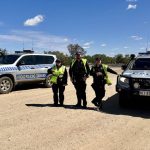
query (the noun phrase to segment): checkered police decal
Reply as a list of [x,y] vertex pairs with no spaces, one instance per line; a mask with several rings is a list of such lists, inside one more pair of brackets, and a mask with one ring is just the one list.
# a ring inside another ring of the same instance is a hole
[[52,67],[52,65],[50,64],[44,64],[46,65],[42,64],[44,65],[28,65],[16,67],[17,66],[9,67],[0,67],[0,71],[3,72],[7,71],[5,72],[10,71],[17,71],[18,69],[21,70],[26,70],[34,68],[35,69],[48,68]]
[[17,71],[19,69],[16,67],[1,67],[0,70],[2,72],[7,71],[5,72],[10,71]]

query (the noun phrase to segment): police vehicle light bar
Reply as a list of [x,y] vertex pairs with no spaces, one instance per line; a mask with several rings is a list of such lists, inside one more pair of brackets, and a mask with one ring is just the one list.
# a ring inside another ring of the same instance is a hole
[[34,53],[34,51],[32,50],[25,50],[21,51],[15,51],[16,54],[20,54],[29,53]]

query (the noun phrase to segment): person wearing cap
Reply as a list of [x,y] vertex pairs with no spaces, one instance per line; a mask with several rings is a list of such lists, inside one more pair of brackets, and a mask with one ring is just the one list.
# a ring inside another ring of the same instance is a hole
[[72,60],[69,70],[69,73],[71,81],[73,84],[76,90],[77,100],[77,104],[74,106],[79,107],[81,107],[81,103],[83,99],[83,107],[85,108],[87,107],[86,92],[86,79],[88,78],[90,71],[90,70],[87,60],[83,58],[81,58],[81,53],[79,52],[78,51],[75,55],[75,59]]
[[[64,95],[65,87],[67,84],[67,75],[68,77],[66,67],[63,65],[62,64],[61,60],[59,59],[56,60],[56,65],[55,65],[50,69],[48,69],[48,74],[52,74],[50,81],[52,84],[53,97],[54,101],[54,105],[57,106],[58,106],[58,101],[60,104],[60,106],[63,106],[64,102]],[[59,97],[58,95],[59,92]]]
[[102,99],[105,95],[105,84],[110,85],[112,84],[108,76],[108,72],[113,73],[111,74],[116,74],[117,76],[117,72],[116,72],[110,68],[105,64],[102,64],[101,62],[101,58],[96,58],[95,61],[94,67],[93,65],[90,72],[91,77],[92,76],[93,76],[93,80],[92,87],[95,92],[96,97],[92,100],[92,103],[96,106],[100,108],[102,108]]

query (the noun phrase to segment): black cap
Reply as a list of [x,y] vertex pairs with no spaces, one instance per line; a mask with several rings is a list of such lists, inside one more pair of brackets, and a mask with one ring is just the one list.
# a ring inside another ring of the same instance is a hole
[[99,57],[95,58],[95,61],[101,61],[101,59],[102,58]]
[[76,52],[75,55],[81,55],[81,52]]
[[62,60],[58,59],[57,58],[56,63],[61,63],[61,61]]

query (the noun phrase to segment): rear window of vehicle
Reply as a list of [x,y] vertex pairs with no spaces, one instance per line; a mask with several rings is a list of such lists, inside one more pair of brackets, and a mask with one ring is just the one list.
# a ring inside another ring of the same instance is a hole
[[5,56],[1,56],[0,59],[0,64],[12,64],[21,56],[19,55],[3,55]]
[[35,64],[52,64],[54,61],[54,57],[52,56],[40,56],[36,55],[38,56],[34,56],[35,60]]

